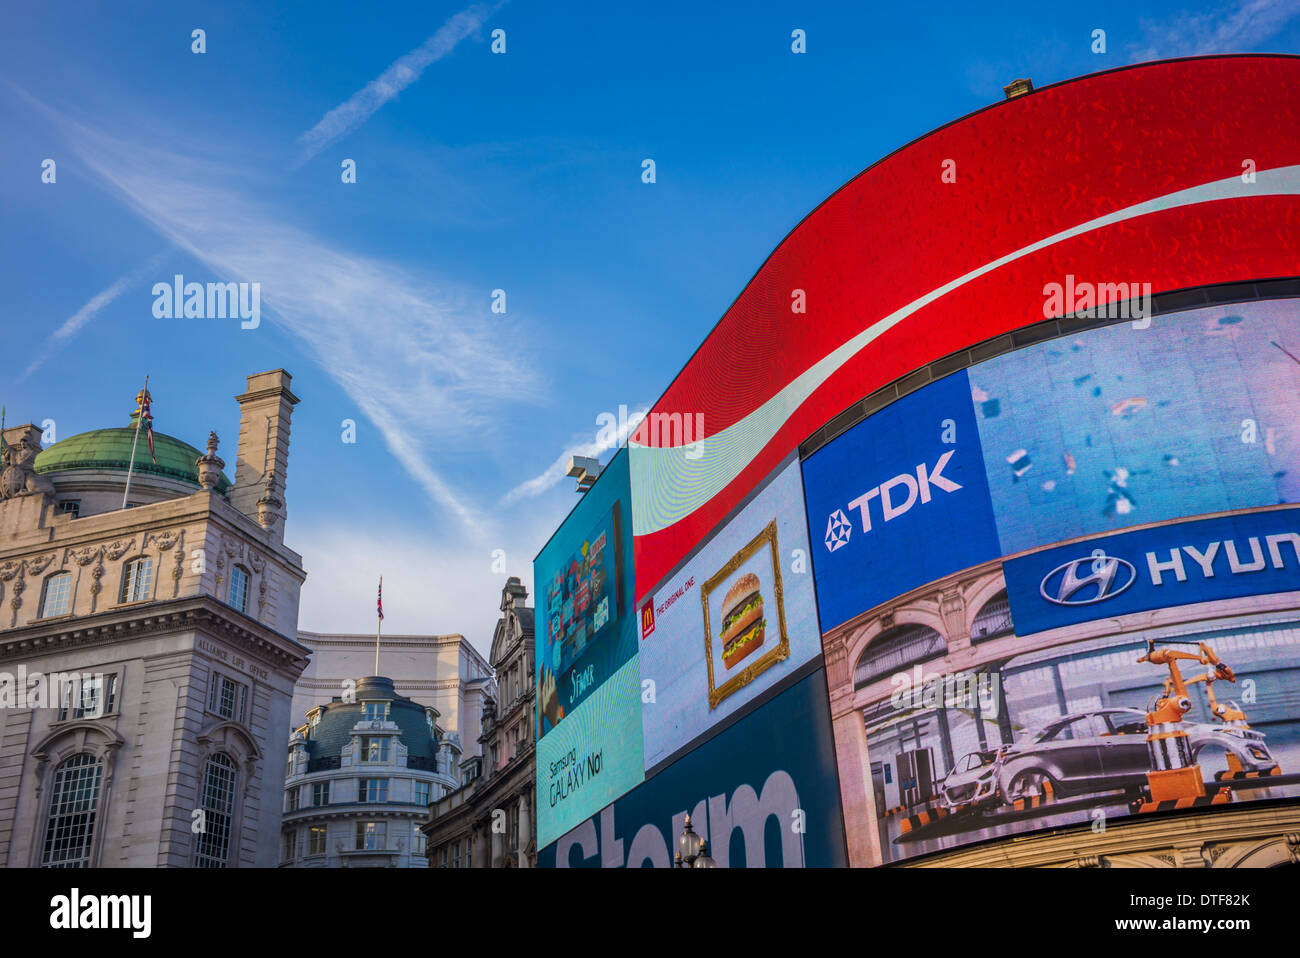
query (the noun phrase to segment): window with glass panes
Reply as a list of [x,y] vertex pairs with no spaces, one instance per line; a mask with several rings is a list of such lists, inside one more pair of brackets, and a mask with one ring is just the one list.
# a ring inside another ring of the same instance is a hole
[[356,850],[384,850],[386,846],[386,822],[357,822],[356,827]]
[[89,867],[102,777],[102,764],[90,754],[82,753],[69,758],[59,765],[54,774],[41,858],[41,867],[72,868]]
[[313,783],[312,788],[312,804],[315,806],[324,806],[330,804],[330,781]]
[[299,809],[300,795],[300,787],[290,787],[286,793],[286,812],[294,812]]
[[237,775],[235,763],[223,753],[217,753],[209,758],[205,764],[201,794],[203,815],[203,830],[197,834],[196,867],[205,868],[227,868]]
[[364,717],[366,721],[387,720],[389,713],[389,704],[386,702],[366,702],[364,705]]
[[388,779],[359,779],[359,785],[358,800],[363,803],[386,802],[388,791]]
[[115,708],[118,677],[116,673],[105,675],[101,674],[81,676],[77,679],[65,679],[61,684],[58,720],[63,721],[72,718],[96,718],[113,712]]
[[249,581],[249,572],[241,566],[236,565],[232,568],[231,573],[229,597],[229,603],[232,607],[241,612],[246,611],[246,606]]
[[363,736],[361,740],[361,761],[366,762],[386,762],[389,758],[389,738],[385,736]]
[[308,854],[313,855],[325,854],[327,845],[326,844],[327,832],[325,826],[312,826],[309,828],[308,843]]
[[281,860],[285,862],[291,862],[296,856],[296,830],[286,830],[282,835],[282,843]]
[[71,605],[71,592],[72,576],[70,572],[60,572],[49,577],[45,580],[44,591],[41,608],[41,617],[50,617],[69,614]]
[[248,691],[248,687],[221,674],[214,674],[210,689],[209,710],[223,717],[244,723],[246,719]]
[[121,602],[129,602],[142,601],[149,598],[152,574],[152,557],[139,557],[127,563],[124,573],[121,597]]
[[413,784],[413,802],[420,805],[428,805],[430,800],[431,783],[422,781],[415,781]]

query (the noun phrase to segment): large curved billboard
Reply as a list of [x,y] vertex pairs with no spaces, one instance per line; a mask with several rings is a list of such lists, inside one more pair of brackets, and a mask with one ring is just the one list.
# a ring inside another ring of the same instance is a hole
[[[830,693],[850,860],[855,864],[881,864],[1014,834],[1179,809],[1300,796],[1300,300],[1285,299],[1202,308],[1111,325],[1007,353],[927,385],[853,427],[802,462],[809,526],[822,537],[812,551]],[[1185,700],[1181,725],[1159,702]],[[1183,773],[1174,792],[1160,784]]]
[[856,400],[942,357],[1054,315],[1072,314],[1078,300],[1048,293],[1051,286],[1089,287],[1102,303],[1117,302],[1121,284],[1151,293],[1297,274],[1300,187],[1300,58],[1248,55],[1144,64],[1043,88],[938,129],[864,171],[809,215],[776,249],[654,407],[629,442],[638,599],[682,560],[797,445]]
[[[845,839],[851,864],[884,864],[1008,834],[1164,809],[1161,788],[1140,801],[1150,761],[1141,724],[1169,675],[1157,646],[1195,654],[1196,734],[1171,746],[1206,771],[1206,802],[1297,795],[1296,696],[1300,531],[1291,524],[1300,495],[1297,303],[1280,299],[1171,314],[1177,292],[1278,279],[1241,297],[1294,295],[1300,255],[1300,57],[1206,57],[1139,65],[1043,88],[939,128],[867,169],[814,210],[772,253],[536,562],[548,637],[539,659],[539,839],[549,863],[659,864],[679,840],[690,803],[698,832],[732,836],[727,860],[774,864],[835,864]],[[801,698],[808,747],[834,739],[834,755],[788,755],[767,747],[741,770],[716,762],[718,751],[777,721],[779,705],[816,676],[825,677],[829,717]],[[837,795],[843,815],[791,816],[799,832],[779,832],[766,811],[737,831],[727,794],[788,796],[791,781],[801,803]],[[1225,731],[1209,695],[1228,695],[1225,673],[1196,671],[1213,657],[1240,672],[1245,731]],[[1031,757],[1081,741],[1073,764],[1035,764]],[[608,615],[586,601],[588,591],[618,582]],[[637,821],[629,857],[620,838],[625,818]]]

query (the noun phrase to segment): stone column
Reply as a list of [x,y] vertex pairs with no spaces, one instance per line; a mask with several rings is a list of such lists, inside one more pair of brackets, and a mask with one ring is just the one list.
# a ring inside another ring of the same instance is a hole
[[528,868],[527,852],[530,836],[529,795],[526,789],[521,792],[518,801],[519,826],[518,831],[518,846],[517,850],[519,867]]

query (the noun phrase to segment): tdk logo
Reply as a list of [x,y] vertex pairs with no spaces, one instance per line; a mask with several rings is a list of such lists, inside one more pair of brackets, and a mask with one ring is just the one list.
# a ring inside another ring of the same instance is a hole
[[1136,568],[1126,560],[1108,556],[1101,549],[1093,551],[1090,557],[1070,561],[1049,572],[1040,585],[1040,594],[1048,601],[1058,605],[1068,606],[1092,604],[1122,593],[1132,585],[1136,578]]
[[[879,509],[883,521],[887,522],[906,514],[919,500],[923,505],[931,501],[933,488],[950,493],[962,489],[961,485],[945,477],[942,473],[956,451],[951,449],[941,455],[932,469],[923,462],[916,467],[914,476],[910,473],[899,474],[878,486],[872,488],[847,504],[850,511],[859,509],[863,533],[870,532],[872,527],[870,503],[872,499],[879,497]],[[851,533],[851,523],[842,510],[836,509],[829,516],[825,541],[828,551],[833,552],[848,543]]]
[[833,552],[837,549],[847,544],[851,536],[851,525],[841,509],[836,509],[831,513],[828,523],[825,542],[829,551]]

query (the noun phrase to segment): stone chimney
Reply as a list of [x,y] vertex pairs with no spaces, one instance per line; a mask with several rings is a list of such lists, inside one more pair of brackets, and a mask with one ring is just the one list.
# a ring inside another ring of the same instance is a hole
[[[289,389],[291,374],[281,369],[248,376],[246,393],[236,397],[241,411],[235,479],[230,499],[235,508],[255,522],[259,522],[259,500],[265,500],[269,490],[274,501],[286,500],[287,470],[292,408],[300,401]],[[277,519],[266,527],[279,536],[283,536],[283,524],[287,509],[280,505]],[[270,489],[273,472],[275,489]]]

